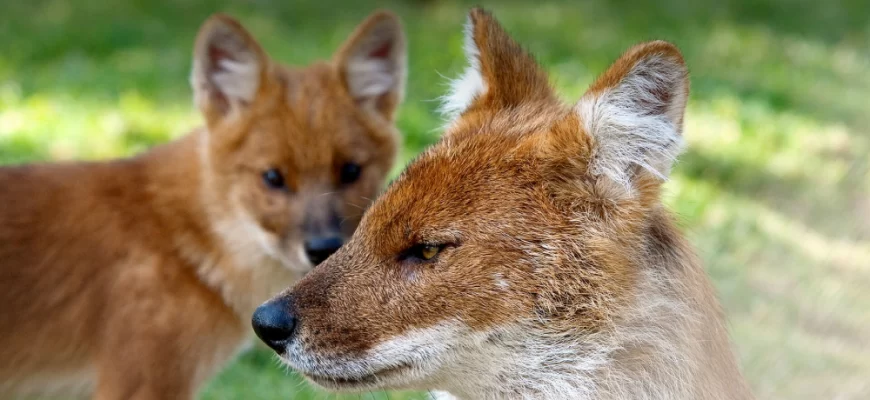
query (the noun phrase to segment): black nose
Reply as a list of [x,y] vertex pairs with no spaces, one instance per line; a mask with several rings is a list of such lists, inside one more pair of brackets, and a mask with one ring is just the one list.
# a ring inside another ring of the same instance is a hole
[[343,240],[341,237],[336,236],[332,237],[322,237],[307,239],[304,245],[306,254],[311,262],[315,265],[319,264],[325,260],[342,246]]
[[280,354],[284,352],[286,346],[292,338],[297,323],[290,301],[283,296],[267,302],[258,307],[255,311],[252,318],[252,326],[257,336],[266,344],[271,348]]

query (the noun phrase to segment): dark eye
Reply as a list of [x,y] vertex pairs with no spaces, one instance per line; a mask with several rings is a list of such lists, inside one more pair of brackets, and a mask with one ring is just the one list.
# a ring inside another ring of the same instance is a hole
[[350,184],[356,182],[359,178],[361,174],[362,169],[361,165],[351,162],[342,165],[339,173],[340,175],[339,179],[342,184]]
[[402,260],[411,259],[416,259],[422,261],[429,261],[433,259],[444,249],[445,245],[419,244],[412,247],[406,251],[401,258]]
[[262,175],[264,181],[267,186],[273,189],[285,189],[285,182],[284,178],[282,174],[279,170],[273,168],[265,171]]

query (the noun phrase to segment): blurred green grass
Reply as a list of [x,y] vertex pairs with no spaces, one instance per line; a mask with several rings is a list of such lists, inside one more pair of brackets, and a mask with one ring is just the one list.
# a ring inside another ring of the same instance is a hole
[[[557,1],[482,1],[547,68],[564,97],[572,100],[627,47],[641,40],[664,39],[677,43],[684,52],[693,77],[686,132],[689,146],[667,187],[666,202],[679,213],[689,237],[696,244],[721,295],[744,370],[759,398],[818,399],[870,399],[870,169],[870,1],[751,0],[634,2],[625,0]],[[133,154],[182,134],[200,122],[192,107],[187,81],[192,41],[199,24],[212,12],[223,11],[238,16],[276,59],[298,65],[329,56],[358,22],[377,6],[393,9],[404,18],[410,41],[410,81],[399,124],[405,135],[404,161],[436,139],[442,122],[435,112],[447,76],[455,76],[465,63],[461,50],[461,25],[470,2],[428,0],[375,2],[246,0],[153,2],[145,0],[122,1],[0,0],[0,163],[41,160],[96,159]],[[318,399],[335,397],[313,389],[277,364],[268,352],[258,349],[245,354],[206,387],[202,399]],[[351,398],[414,398],[403,394],[367,394]]]

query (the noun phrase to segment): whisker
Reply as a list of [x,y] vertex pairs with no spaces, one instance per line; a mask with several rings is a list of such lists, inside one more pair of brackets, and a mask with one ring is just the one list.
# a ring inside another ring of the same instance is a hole
[[352,203],[348,201],[347,204],[352,206],[355,207],[360,210],[365,211],[365,207]]

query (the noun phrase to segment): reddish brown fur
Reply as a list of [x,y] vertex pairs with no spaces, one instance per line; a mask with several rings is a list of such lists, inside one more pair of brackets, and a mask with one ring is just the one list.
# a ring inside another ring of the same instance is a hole
[[[665,131],[642,134],[679,135],[688,82],[682,57],[674,46],[663,42],[644,43],[631,49],[594,83],[577,108],[562,104],[552,92],[542,68],[509,37],[489,14],[477,9],[470,14],[471,33],[484,87],[447,130],[442,141],[420,155],[372,206],[349,243],[278,299],[289,299],[290,311],[297,319],[296,331],[280,355],[312,380],[333,389],[367,390],[381,388],[445,389],[464,398],[701,399],[750,397],[730,350],[719,307],[706,275],[658,198],[662,180],[649,170],[606,154],[605,140],[617,140],[586,128],[590,112],[608,112],[606,107],[639,107],[631,117],[643,123],[660,123]],[[611,157],[631,168],[629,188],[592,167]],[[609,103],[616,90],[638,80],[646,80],[639,103]],[[441,251],[429,261],[405,257],[420,244],[440,245]],[[582,108],[582,101],[600,101],[590,110]],[[637,152],[630,155],[653,158],[659,155]],[[661,146],[677,146],[674,138]],[[649,64],[661,70],[645,70]]]
[[[234,223],[239,212],[281,243],[300,240],[304,213],[327,205],[337,208],[346,235],[353,233],[363,209],[376,194],[393,162],[398,138],[393,123],[402,88],[383,97],[374,113],[350,95],[341,72],[346,51],[377,23],[400,27],[394,15],[382,12],[375,14],[358,28],[332,62],[319,62],[305,68],[286,68],[273,63],[240,24],[227,16],[214,16],[202,26],[195,57],[202,57],[210,32],[219,28],[243,38],[263,61],[257,98],[239,109],[217,94],[199,103],[208,127],[130,159],[93,163],[38,164],[0,168],[0,267],[4,277],[0,282],[0,397],[55,388],[69,394],[67,385],[82,386],[97,399],[191,399],[199,386],[235,354],[249,334],[250,311],[274,292],[298,279],[305,270],[293,271],[254,248],[232,248],[249,233]],[[361,179],[344,187],[336,183],[339,166],[350,160],[364,166]],[[281,169],[290,189],[285,193],[265,187],[260,173],[269,168]],[[400,29],[391,44],[400,52],[405,51]]]

